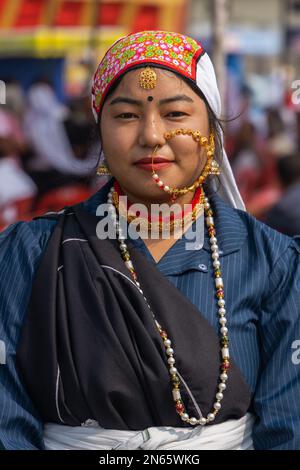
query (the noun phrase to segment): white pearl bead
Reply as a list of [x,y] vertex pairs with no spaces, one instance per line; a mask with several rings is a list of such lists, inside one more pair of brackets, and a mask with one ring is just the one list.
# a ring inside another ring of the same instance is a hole
[[213,421],[215,419],[215,415],[213,413],[209,413],[207,417],[208,421]]
[[214,224],[214,220],[213,217],[206,217],[206,221],[207,225],[213,225]]
[[164,187],[164,191],[166,191],[166,192],[170,190],[170,187],[166,185]]
[[172,355],[174,352],[173,348],[167,348],[166,351],[167,356],[168,355]]
[[222,306],[218,311],[220,315],[225,315],[226,311],[226,308],[225,310]]
[[220,383],[219,385],[219,389],[223,391],[226,389],[226,384],[224,383]]
[[128,269],[133,269],[133,265],[132,261],[128,260],[129,261],[125,261],[125,264]]
[[187,421],[189,419],[189,415],[186,413],[185,413],[181,415],[181,419],[184,421]]
[[223,335],[226,335],[228,332],[228,328],[224,326],[222,326],[222,328],[220,330]]
[[221,408],[221,404],[219,402],[215,402],[214,405],[213,405],[216,410],[220,410]]
[[210,240],[211,245],[212,244],[216,244],[217,242],[217,238],[215,237],[211,237]]
[[206,209],[209,209],[210,208],[210,204],[206,202],[204,205],[205,210]]
[[221,374],[220,377],[222,381],[226,381],[228,378],[228,376],[225,372]]
[[219,391],[216,395],[216,397],[218,400],[222,400],[223,398],[223,394],[220,392]]
[[222,349],[222,357],[225,358],[225,357],[228,358],[230,357],[229,353],[229,349],[225,347],[223,348]]
[[170,365],[174,364],[175,363],[175,359],[173,357],[169,357],[167,361]]
[[172,392],[174,401],[179,400],[181,399],[181,395],[179,390],[177,389],[173,389]]
[[219,260],[215,260],[213,261],[213,265],[215,268],[219,268],[220,266],[220,261]]
[[158,174],[154,173],[152,176],[152,178],[156,179],[159,178]]
[[159,187],[160,185],[160,187],[163,186],[163,183],[160,179],[157,183]]
[[177,373],[177,368],[173,367],[172,366],[169,370],[170,374],[172,375]]
[[223,280],[220,276],[219,278],[215,278],[215,283],[216,287],[223,287]]
[[211,250],[216,251],[218,250],[218,245],[216,244],[212,244],[211,246]]
[[217,252],[213,252],[212,254],[212,258],[215,260],[219,258],[219,254]]
[[225,325],[227,323],[227,319],[225,317],[221,317],[219,320],[219,323],[223,325]]
[[126,244],[122,242],[120,245],[120,249],[122,250],[126,250],[127,249],[127,245]]
[[164,342],[164,345],[167,347],[171,346],[171,341],[168,339],[167,338]]
[[190,419],[190,424],[192,425],[196,425],[198,420],[194,417],[193,417],[191,418]]
[[202,419],[201,417],[199,421],[200,425],[202,425],[202,426],[206,424],[207,421],[206,418],[202,417]]
[[224,299],[220,299],[218,300],[218,304],[220,307],[224,307],[225,305],[225,300]]

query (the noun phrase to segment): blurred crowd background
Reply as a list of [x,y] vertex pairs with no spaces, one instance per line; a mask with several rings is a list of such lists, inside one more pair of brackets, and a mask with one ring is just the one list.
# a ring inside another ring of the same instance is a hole
[[215,62],[223,98],[225,143],[237,182],[249,212],[274,228],[289,235],[300,235],[300,0],[100,0],[0,0],[0,230],[17,220],[28,220],[37,215],[81,201],[97,190],[104,183],[95,175],[100,150],[98,138],[90,107],[90,91],[92,74],[104,51],[119,37],[132,32],[147,29],[158,29],[182,32],[200,40]]

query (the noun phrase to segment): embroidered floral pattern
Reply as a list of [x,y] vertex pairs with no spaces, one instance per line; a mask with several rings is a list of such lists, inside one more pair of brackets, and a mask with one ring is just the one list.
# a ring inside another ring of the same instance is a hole
[[115,80],[123,72],[129,68],[139,64],[148,62],[160,64],[176,71],[192,79],[195,79],[196,60],[203,51],[202,47],[197,41],[182,34],[162,31],[144,31],[129,35],[118,40],[106,53],[95,72],[92,90],[92,104],[95,117],[97,117],[101,108],[104,98],[108,90]]

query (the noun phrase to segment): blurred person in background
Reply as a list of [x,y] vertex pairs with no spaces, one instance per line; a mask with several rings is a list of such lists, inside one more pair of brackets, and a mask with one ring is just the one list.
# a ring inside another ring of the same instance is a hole
[[[95,125],[90,107],[90,96],[79,96],[69,101],[68,105],[69,111],[64,121],[66,132],[73,149],[74,155],[77,159],[89,162],[93,155],[99,155],[100,148],[99,146],[98,139],[96,139]],[[97,141],[97,149],[95,149],[95,144]]]
[[253,123],[249,121],[243,121],[235,135],[231,147],[231,157],[230,162],[240,191],[248,211],[257,218],[261,218],[269,208],[280,196],[280,191],[277,179],[276,160],[270,151],[263,137],[258,131]]
[[296,133],[297,141],[296,139],[297,145],[296,143],[298,152],[300,152],[300,111],[296,112]]
[[270,108],[266,110],[267,132],[267,149],[269,153],[273,155],[274,159],[293,153],[295,150],[295,144],[296,146],[295,137],[290,122],[284,119],[284,111],[277,108]]
[[[27,101],[24,119],[24,128],[27,138],[33,149],[33,157],[28,161],[27,170],[38,186],[40,194],[54,187],[77,183],[82,184],[86,184],[89,176],[95,165],[95,160],[88,157],[81,149],[78,151],[77,141],[74,142],[75,148],[75,153],[73,149],[65,127],[65,122],[68,118],[69,114],[68,108],[59,102],[51,86],[45,81],[41,80],[31,86],[27,96]],[[71,137],[74,138],[74,132],[70,132]],[[82,139],[81,133],[79,137]]]
[[6,104],[0,107],[0,228],[14,221],[20,216],[22,216],[24,210],[30,210],[33,199],[37,193],[37,188],[34,182],[24,170],[23,159],[26,154],[28,149],[26,140],[21,125],[22,115],[24,107],[24,99],[22,91],[18,83],[13,81],[7,83],[6,90]]
[[256,130],[254,124],[248,121],[244,121],[237,130],[235,135],[233,148],[231,150],[231,157],[230,162],[241,194],[246,205],[254,192],[260,184],[263,163],[259,155],[258,142]]
[[283,194],[278,203],[274,205],[266,215],[263,221],[273,228],[289,236],[300,235],[300,153],[280,158],[277,162],[278,172],[283,189]]

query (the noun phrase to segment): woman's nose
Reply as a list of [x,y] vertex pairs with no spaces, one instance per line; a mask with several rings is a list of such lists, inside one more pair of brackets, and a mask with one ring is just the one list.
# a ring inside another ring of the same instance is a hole
[[152,117],[144,120],[141,125],[139,132],[139,144],[143,147],[154,147],[158,145],[163,146],[166,142],[164,135],[164,131],[165,133],[164,127],[160,121],[160,120]]

